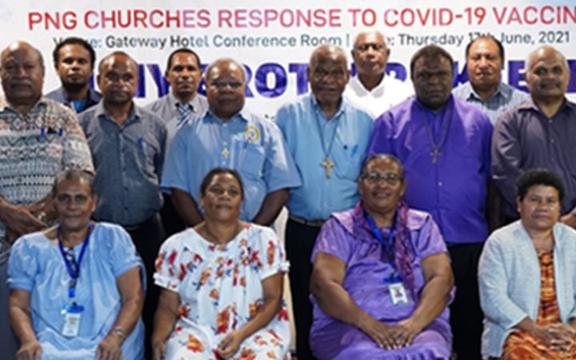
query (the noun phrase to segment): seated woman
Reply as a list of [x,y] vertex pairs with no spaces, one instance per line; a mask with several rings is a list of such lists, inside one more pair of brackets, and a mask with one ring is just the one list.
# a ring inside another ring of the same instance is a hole
[[287,355],[290,343],[290,332],[286,309],[282,303],[283,279],[288,267],[283,249],[273,231],[268,228],[239,221],[239,215],[244,192],[240,176],[236,171],[217,167],[209,172],[202,181],[200,192],[204,221],[196,226],[170,237],[162,246],[156,265],[155,283],[162,288],[156,315],[152,343],[155,359],[280,359]]
[[436,225],[429,214],[409,209],[401,200],[405,187],[402,167],[398,159],[387,155],[373,155],[365,161],[358,183],[361,200],[353,210],[333,214],[323,227],[315,245],[312,258],[314,264],[311,285],[314,301],[314,322],[311,330],[310,343],[315,356],[321,359],[450,359],[451,337],[447,307],[454,282],[446,247]]
[[10,322],[21,344],[17,359],[143,359],[143,323],[139,320],[144,298],[140,277],[143,267],[129,236],[120,226],[104,223],[95,223],[90,220],[98,199],[93,192],[93,175],[79,170],[67,170],[56,177],[52,195],[58,223],[55,227],[21,237],[12,248],[8,268],[10,295]]
[[520,216],[519,220],[494,232],[487,241],[479,262],[479,280],[481,305],[485,315],[485,327],[482,342],[483,357],[506,359],[576,359],[576,265],[576,231],[559,222],[564,190],[561,178],[546,170],[532,170],[523,174],[517,181],[517,208]]

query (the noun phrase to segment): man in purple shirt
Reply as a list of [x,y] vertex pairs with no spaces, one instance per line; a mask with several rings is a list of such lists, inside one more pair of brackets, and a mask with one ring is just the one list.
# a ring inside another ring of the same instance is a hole
[[555,49],[549,46],[543,46],[530,54],[526,66],[526,81],[530,91],[531,99],[501,116],[495,127],[492,150],[493,162],[492,167],[493,177],[500,193],[505,201],[505,222],[509,222],[518,218],[515,202],[515,183],[517,178],[528,169],[537,168],[546,168],[561,176],[566,187],[566,194],[562,206],[562,222],[576,228],[576,147],[573,142],[576,135],[576,104],[569,101],[565,97],[570,77],[570,71],[565,57]]
[[440,228],[449,249],[457,290],[456,297],[451,307],[451,324],[454,335],[454,349],[461,359],[480,359],[480,344],[483,317],[479,303],[477,276],[477,266],[483,243],[489,234],[485,215],[487,186],[490,175],[490,149],[492,126],[488,117],[478,109],[453,97],[451,93],[454,75],[453,61],[449,53],[436,45],[429,45],[416,52],[411,61],[411,77],[416,95],[397,105],[376,120],[368,153],[389,153],[398,157],[405,166],[405,174],[407,186],[405,197],[409,207],[430,212]]

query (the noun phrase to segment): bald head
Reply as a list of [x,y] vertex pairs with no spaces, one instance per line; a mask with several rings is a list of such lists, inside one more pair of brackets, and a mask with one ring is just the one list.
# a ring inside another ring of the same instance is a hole
[[244,105],[245,99],[245,85],[246,77],[244,68],[241,64],[230,58],[223,58],[216,61],[209,65],[205,73],[205,81],[207,88],[207,98],[211,112],[223,121],[227,121],[241,111]]
[[325,106],[334,107],[338,105],[340,101],[349,78],[349,74],[348,65],[345,53],[341,48],[330,45],[322,45],[314,50],[311,56],[309,66],[307,72],[312,92],[316,98],[321,108],[325,111]]
[[529,54],[526,64],[526,81],[532,97],[536,104],[560,102],[564,100],[570,78],[570,73],[567,61],[564,55],[554,48],[550,46],[543,46]]
[[44,78],[44,65],[41,53],[27,42],[18,41],[11,44],[2,51],[0,55],[0,74],[2,85],[6,98],[12,107],[21,107],[25,111],[30,108],[38,101],[42,94],[42,89]]

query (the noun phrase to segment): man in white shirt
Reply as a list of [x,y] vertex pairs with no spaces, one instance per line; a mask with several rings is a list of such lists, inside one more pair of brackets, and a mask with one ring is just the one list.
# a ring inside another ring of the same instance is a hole
[[351,53],[356,69],[356,76],[350,79],[344,94],[355,106],[367,112],[375,119],[393,106],[401,102],[405,99],[413,94],[413,87],[408,83],[386,75],[385,71],[388,60],[390,54],[390,50],[387,46],[383,34],[377,31],[362,32],[357,35]]

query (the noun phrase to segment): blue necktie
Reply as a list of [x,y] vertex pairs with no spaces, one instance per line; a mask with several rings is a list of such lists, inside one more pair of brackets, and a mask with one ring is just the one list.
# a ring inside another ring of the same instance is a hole
[[189,104],[177,103],[176,106],[179,114],[177,120],[177,128],[179,128],[183,126],[191,115],[193,111],[193,107]]

